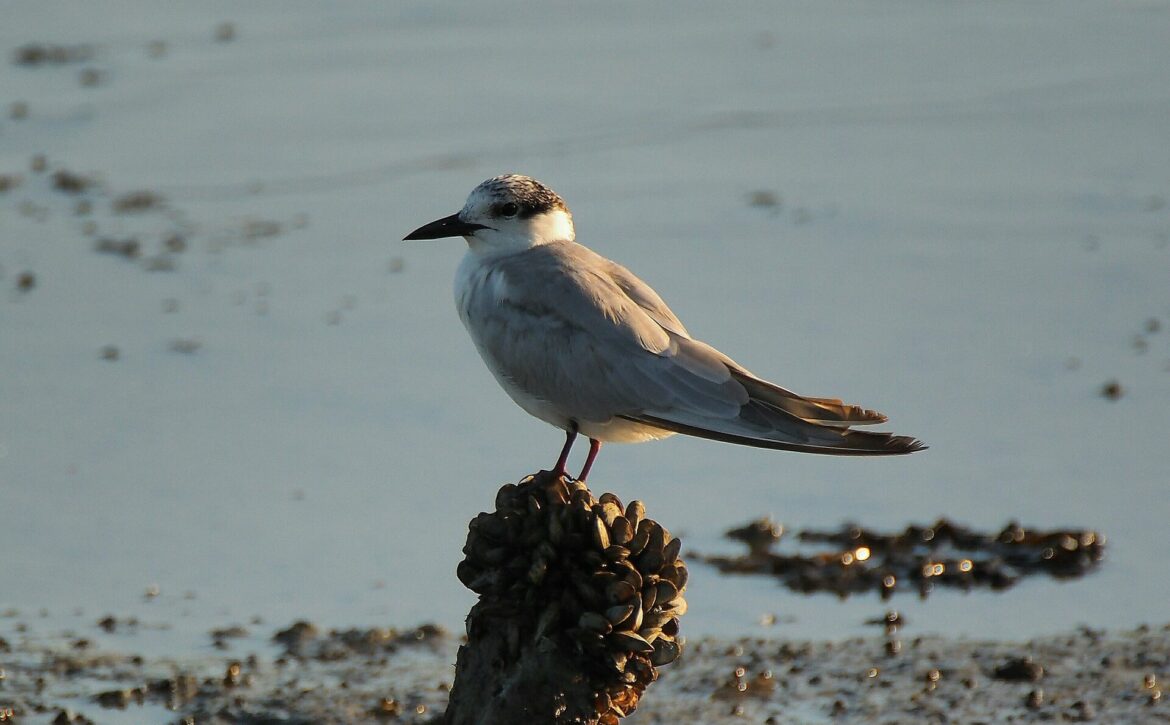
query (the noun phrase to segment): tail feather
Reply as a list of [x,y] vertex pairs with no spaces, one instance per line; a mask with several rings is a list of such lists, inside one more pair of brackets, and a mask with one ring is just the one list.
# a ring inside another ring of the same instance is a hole
[[806,421],[833,426],[870,425],[886,422],[889,418],[880,412],[845,403],[841,399],[805,397],[754,376],[742,369],[731,369],[732,377],[745,388],[752,399],[761,401]]
[[855,456],[903,455],[926,449],[921,441],[912,437],[865,431],[857,431],[835,426],[823,426],[803,421],[804,425],[816,430],[817,435],[767,435],[762,432],[734,431],[731,426],[723,425],[732,421],[709,421],[706,426],[644,414],[636,416],[622,416],[632,420],[674,432],[725,442],[764,448],[832,455]]

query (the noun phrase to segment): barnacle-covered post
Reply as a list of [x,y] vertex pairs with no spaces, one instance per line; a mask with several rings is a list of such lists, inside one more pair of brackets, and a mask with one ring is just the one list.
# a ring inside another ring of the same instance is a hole
[[687,568],[679,556],[681,542],[645,514],[644,504],[635,500],[625,507],[613,493],[594,498],[585,485],[543,471],[515,485],[507,484],[498,491],[494,513],[481,513],[471,522],[458,577],[480,597],[467,619],[467,644],[461,646],[445,722],[451,725],[574,723],[613,725],[635,709],[646,687],[657,678],[657,668],[675,660],[680,654],[679,618],[686,610]]

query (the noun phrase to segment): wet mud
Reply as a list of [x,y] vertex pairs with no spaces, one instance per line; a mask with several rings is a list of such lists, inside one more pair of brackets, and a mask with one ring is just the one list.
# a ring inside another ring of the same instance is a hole
[[[1170,670],[1170,624],[1166,625],[1112,633],[1087,629],[1023,642],[975,641],[941,637],[908,636],[896,652],[889,651],[886,636],[859,637],[837,642],[747,638],[696,638],[644,697],[630,723],[717,723],[1092,722],[1170,723],[1162,692]],[[134,651],[135,628],[118,617],[91,622],[91,632],[33,635],[19,614],[6,620],[0,643],[0,723],[54,723],[152,722],[173,724],[280,723],[438,723],[446,708],[460,637],[431,624],[412,628],[330,629],[305,621],[240,637],[235,624],[209,631],[209,642],[221,637],[225,647],[147,657]]]

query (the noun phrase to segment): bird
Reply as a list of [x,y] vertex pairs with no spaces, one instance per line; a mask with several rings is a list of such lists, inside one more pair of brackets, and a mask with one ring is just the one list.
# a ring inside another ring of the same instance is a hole
[[454,295],[458,314],[490,372],[516,404],[531,415],[564,431],[567,438],[551,473],[566,477],[568,456],[579,433],[589,439],[589,452],[576,480],[586,481],[603,442],[643,442],[680,434],[762,448],[823,454],[867,456],[909,454],[927,447],[915,438],[852,428],[885,422],[886,415],[835,399],[803,396],[758,377],[717,349],[695,338],[654,290],[632,272],[577,242],[572,214],[563,199],[548,186],[526,175],[506,174],[486,180],[472,190],[461,210],[407,233],[403,241],[463,237],[468,248],[455,273]]

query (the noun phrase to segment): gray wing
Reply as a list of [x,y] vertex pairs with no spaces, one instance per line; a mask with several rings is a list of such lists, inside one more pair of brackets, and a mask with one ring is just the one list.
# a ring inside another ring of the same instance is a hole
[[[757,377],[714,348],[698,343],[710,353],[718,357],[730,372],[731,376],[748,390],[751,397],[767,401],[806,420],[833,425],[865,425],[885,422],[888,417],[878,412],[843,403],[840,399],[812,398],[800,395]],[[606,265],[606,271],[620,289],[669,334],[693,341],[682,323],[653,289],[626,268],[609,260],[599,257]]]
[[551,402],[575,418],[600,422],[621,417],[681,433],[754,446],[824,453],[862,455],[908,453],[923,447],[913,438],[850,430],[847,426],[885,421],[884,415],[836,400],[804,397],[758,378],[709,345],[691,338],[677,317],[650,287],[629,271],[574,242],[538,246],[497,263],[494,299],[472,311],[482,332],[477,342],[510,381],[534,397]]

